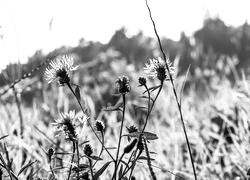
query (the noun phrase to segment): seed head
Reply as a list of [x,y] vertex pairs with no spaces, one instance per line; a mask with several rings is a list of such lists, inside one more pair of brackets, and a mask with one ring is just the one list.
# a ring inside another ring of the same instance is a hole
[[142,77],[138,77],[140,78],[138,80],[140,85],[138,86],[145,86],[146,84],[146,78]]
[[116,81],[117,89],[118,87],[118,92],[121,94],[125,94],[131,91],[129,90],[131,89],[129,83],[129,78],[126,76],[121,76],[123,77],[119,77]]
[[168,58],[166,62],[159,57],[158,59],[150,59],[150,63],[145,65],[147,66],[145,67],[144,68],[145,73],[150,77],[155,78],[157,77],[162,83],[164,80],[168,80],[170,79],[166,65],[167,66],[169,67],[170,74],[173,75],[175,71],[175,69],[172,65],[172,64]]
[[92,147],[88,144],[86,144],[84,148],[84,154],[89,157],[89,155],[90,157],[93,152]]
[[53,60],[50,63],[50,69],[48,66],[45,71],[46,80],[50,83],[54,81],[58,78],[59,85],[63,85],[70,82],[70,72],[74,71],[78,67],[74,67],[73,64],[73,57],[69,55],[62,55],[58,56]]
[[96,130],[102,132],[104,130],[105,126],[103,122],[99,120],[97,120],[95,124]]
[[76,132],[75,130],[76,126],[73,121],[74,121],[75,117],[75,112],[73,111],[69,111],[71,112],[63,114],[62,113],[61,118],[57,119],[55,123],[52,123],[57,126],[58,131],[63,133],[65,135],[65,139],[70,141],[74,141],[76,138],[77,137]]

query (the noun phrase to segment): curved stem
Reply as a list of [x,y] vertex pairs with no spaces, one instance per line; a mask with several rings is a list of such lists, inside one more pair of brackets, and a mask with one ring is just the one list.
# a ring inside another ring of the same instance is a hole
[[71,152],[73,152],[71,160],[69,172],[67,180],[71,179],[70,178],[72,167],[73,162],[74,158],[75,150],[75,144],[73,141],[72,145],[73,143],[73,151]]
[[[111,158],[114,162],[115,160],[111,154],[101,141],[97,134],[96,133],[89,120],[88,118],[87,121],[87,122],[92,131],[95,135],[99,142],[101,143],[105,150]],[[80,107],[84,114],[88,111],[87,110],[83,108],[80,101],[77,97],[73,89],[72,90],[72,85],[71,87],[70,83],[67,83],[67,85],[71,91],[72,93],[75,97]]]
[[188,147],[189,154],[192,166],[193,172],[195,179],[196,180],[197,180],[197,176],[194,164],[194,161],[192,156],[191,149],[187,134],[183,117],[180,103],[179,102],[176,90],[174,84],[172,75],[171,75],[169,67],[167,63],[167,57],[164,51],[162,46],[161,41],[157,32],[156,26],[154,20],[153,20],[150,8],[147,2],[147,0],[145,0],[147,8],[148,8],[150,18],[152,22],[154,29],[155,34],[156,34],[159,46],[163,56],[165,63],[166,61],[166,66],[171,83],[174,94],[177,104],[181,120],[183,129],[185,135],[186,143]]

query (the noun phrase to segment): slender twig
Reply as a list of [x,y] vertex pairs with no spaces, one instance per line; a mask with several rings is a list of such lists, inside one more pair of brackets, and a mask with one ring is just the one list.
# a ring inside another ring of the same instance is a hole
[[118,161],[120,146],[121,142],[122,134],[123,125],[125,116],[126,102],[125,94],[122,94],[123,104],[122,118],[121,123],[119,138],[118,142],[117,155],[116,153],[115,166],[114,177],[116,180],[116,173],[118,166],[117,168],[118,162]]
[[[96,133],[88,118],[87,117],[87,122],[92,131],[95,135],[98,140],[103,146],[105,150],[109,155],[114,162],[115,160],[111,154],[108,150],[104,145],[97,134]],[[83,108],[81,103],[79,99],[77,97],[71,85],[69,84],[71,83],[67,83],[67,85],[76,99],[83,113],[86,113],[87,111],[87,110]]]
[[159,46],[165,62],[166,62],[166,66],[170,80],[174,94],[177,104],[181,120],[183,129],[185,136],[186,141],[188,148],[189,154],[191,161],[193,171],[195,179],[196,180],[197,180],[197,176],[194,164],[194,161],[192,156],[191,149],[187,134],[184,121],[180,104],[178,100],[178,98],[176,90],[174,84],[172,75],[171,75],[169,67],[167,63],[167,57],[163,49],[161,41],[158,34],[154,20],[153,20],[151,11],[149,6],[147,2],[147,0],[145,0],[147,8],[148,8],[150,18],[152,22],[154,29],[155,34],[156,34]]
[[67,180],[71,179],[70,178],[72,167],[72,165],[74,160],[75,148],[75,144],[72,140],[73,149],[72,153],[73,151],[72,156],[70,166],[69,172]]

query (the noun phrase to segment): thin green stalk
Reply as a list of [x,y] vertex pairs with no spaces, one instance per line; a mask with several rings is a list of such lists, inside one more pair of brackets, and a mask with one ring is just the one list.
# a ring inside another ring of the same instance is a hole
[[161,41],[158,34],[154,20],[153,20],[150,8],[147,2],[147,0],[145,0],[146,4],[147,7],[149,12],[150,18],[152,22],[154,29],[155,34],[156,34],[159,46],[163,56],[165,63],[166,61],[166,66],[171,83],[174,94],[177,104],[181,120],[183,129],[185,136],[186,141],[188,148],[189,154],[191,161],[193,172],[195,179],[196,180],[197,180],[197,176],[194,164],[194,161],[192,156],[191,149],[187,134],[183,117],[180,102],[179,104],[177,93],[174,85],[173,78],[170,72],[170,70],[167,63],[167,57],[164,51],[162,46]]
[[80,160],[79,149],[78,140],[76,140],[75,143],[77,154],[77,179],[79,179],[79,174],[80,164]]
[[[88,118],[87,121],[87,122],[92,131],[95,135],[99,142],[101,143],[105,150],[109,155],[114,162],[115,160],[111,154],[101,141],[97,134],[96,133],[89,120]],[[83,108],[80,101],[77,97],[71,85],[69,84],[71,83],[67,83],[67,85],[71,91],[72,93],[75,97],[83,113],[86,113],[86,109]]]
[[[102,147],[100,153],[98,157],[100,158],[102,154],[104,149],[103,144]],[[102,141],[104,145],[104,135],[102,130],[101,133]],[[95,165],[96,165],[98,161],[97,159],[93,165],[93,169]]]
[[73,147],[73,151],[71,152],[73,152],[71,160],[69,172],[67,180],[71,179],[70,178],[72,167],[73,162],[74,158],[75,150],[75,144],[76,143],[72,142]]
[[92,162],[90,158],[88,157],[89,164],[91,173],[92,180],[94,179],[93,169],[92,164]]
[[55,180],[56,178],[54,172],[52,168],[51,163],[50,164],[50,170],[52,174],[52,175],[54,178]]
[[125,116],[126,102],[125,94],[122,94],[123,104],[122,119],[121,124],[119,137],[118,144],[117,152],[115,162],[115,166],[114,177],[116,180],[116,173],[118,166],[117,168],[118,160],[118,159],[120,147],[121,142],[122,134],[123,125]]

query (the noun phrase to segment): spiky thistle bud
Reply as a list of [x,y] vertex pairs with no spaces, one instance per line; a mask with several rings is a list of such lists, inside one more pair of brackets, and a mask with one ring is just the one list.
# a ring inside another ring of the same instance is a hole
[[134,139],[133,141],[124,148],[124,153],[130,153],[135,146],[137,142],[137,139]]
[[146,84],[146,78],[142,77],[138,77],[140,78],[138,80],[140,85],[138,86],[145,86]]
[[128,132],[131,133],[138,132],[137,126],[136,128],[134,125],[130,125],[132,126],[126,127]]
[[54,149],[53,148],[49,148],[47,151],[46,155],[47,155],[48,162],[50,163],[52,159],[52,157],[54,154]]
[[89,157],[89,155],[90,157],[93,152],[91,145],[87,144],[86,144],[84,148],[84,154]]
[[99,120],[97,120],[95,124],[96,130],[102,132],[104,130],[105,126],[103,122]]
[[126,76],[121,76],[123,77],[119,77],[116,81],[117,89],[118,87],[118,92],[121,94],[125,94],[131,91],[129,90],[131,89],[129,83],[129,78]]

